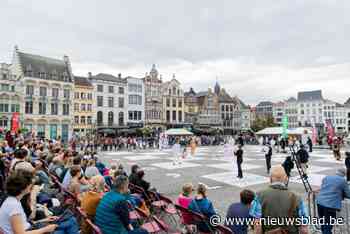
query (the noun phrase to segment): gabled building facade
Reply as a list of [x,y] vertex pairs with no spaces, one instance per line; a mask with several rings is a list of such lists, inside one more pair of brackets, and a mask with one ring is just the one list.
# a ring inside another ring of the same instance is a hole
[[74,120],[73,125],[74,133],[80,136],[87,136],[92,134],[94,130],[95,126],[94,127],[93,121],[95,114],[94,110],[95,104],[95,100],[93,97],[94,91],[94,87],[88,78],[86,77],[75,76],[74,82],[75,86],[74,93]]
[[72,126],[73,112],[72,108],[73,104],[74,82],[74,78],[68,56],[64,56],[63,59],[58,59],[50,58],[23,52],[15,47],[11,69],[12,74],[20,80],[20,85],[22,88],[21,93],[23,97],[23,117],[24,127],[30,131],[34,131],[38,137],[53,139],[62,139],[63,142],[68,142],[71,136],[73,130]]
[[162,88],[163,94],[162,92],[163,102],[162,100],[163,106],[163,121],[168,128],[184,127],[183,126],[185,119],[185,112],[184,93],[180,85],[180,83],[176,78],[175,80],[175,74],[171,80],[163,83]]
[[163,82],[156,68],[155,64],[153,64],[152,68],[149,74],[146,74],[144,79],[145,95],[145,125],[159,132],[165,128],[164,123],[163,103],[162,90],[162,84]]

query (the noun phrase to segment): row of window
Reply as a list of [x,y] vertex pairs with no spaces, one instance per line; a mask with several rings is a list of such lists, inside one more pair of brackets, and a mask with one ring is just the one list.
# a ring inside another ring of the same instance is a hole
[[77,124],[92,124],[92,116],[74,116],[74,123]]
[[1,84],[1,91],[8,92],[10,91],[13,92],[15,91],[15,85],[3,84]]
[[142,96],[138,95],[129,95],[128,98],[129,100],[129,104],[136,105],[142,105]]
[[[98,107],[102,107],[104,106],[104,102],[103,98],[105,97],[102,96],[97,96],[97,105]],[[114,106],[114,97],[108,97],[108,107],[113,108]],[[119,97],[118,100],[118,107],[120,108],[124,108],[124,99],[123,97]]]
[[160,120],[161,118],[161,112],[159,111],[153,110],[149,110],[151,111],[147,111],[146,114],[146,118],[149,119],[156,120]]
[[[114,123],[114,114],[111,110],[107,115],[108,116],[108,120],[107,122],[109,126],[113,125]],[[97,114],[97,123],[98,125],[102,125],[103,123],[103,113],[102,111],[98,111]],[[119,112],[118,117],[118,122],[119,126],[123,126],[124,124],[124,114],[123,112]]]
[[[317,105],[316,103],[312,103],[310,106],[310,103],[305,103],[307,104],[301,103],[300,106],[302,108],[304,108],[304,106],[308,107],[313,106],[311,107],[316,107]],[[318,103],[319,108],[320,107],[322,106],[322,103]]]
[[92,93],[76,92],[74,93],[74,97],[75,99],[79,99],[86,100],[84,99],[92,100],[92,95],[93,97]]
[[222,105],[221,107],[221,111],[224,112],[224,111],[228,112],[230,112],[228,111],[233,112],[233,105]]
[[16,112],[20,112],[20,105],[18,104],[10,104],[12,105],[5,103],[0,103],[0,112],[9,112],[13,113]]
[[[39,96],[42,97],[47,97],[48,95],[48,88],[46,87],[41,86],[40,88],[39,86]],[[26,88],[26,95],[29,96],[33,96],[34,94],[35,89],[33,85],[27,85]],[[51,96],[55,98],[58,98],[59,96],[59,88],[52,88],[51,92]],[[64,89],[63,92],[63,97],[69,99],[70,97],[70,90],[68,89]]]
[[[305,110],[300,110],[300,114],[303,115],[306,113],[307,115],[311,114],[311,112],[308,108],[305,112]],[[312,112],[313,115],[316,115],[317,114],[317,110],[315,109],[313,109]],[[322,109],[319,109],[318,112],[318,114],[322,114]]]
[[[175,107],[182,108],[182,102],[181,98],[177,103],[177,99],[173,98],[172,101],[172,107]],[[170,98],[167,98],[166,101],[166,106],[169,107],[171,106],[170,101],[171,101]]]
[[[104,92],[104,86],[102,85],[97,85],[97,92]],[[112,93],[116,92],[114,90],[114,86],[108,86],[108,93]],[[118,93],[120,94],[124,94],[124,87],[118,87]]]
[[[58,139],[58,137],[60,137],[64,143],[68,141],[69,128],[69,125],[65,124],[62,124],[61,127],[61,134],[59,135],[58,132],[58,124],[50,124],[49,127],[49,135],[50,139]],[[44,124],[38,124],[36,127],[35,131],[36,131],[38,137],[44,138],[45,136],[46,125]],[[31,124],[25,124],[25,128],[29,130],[30,133],[33,129],[33,125]]]
[[75,103],[74,106],[74,111],[76,112],[83,111],[81,112],[88,111],[92,111],[92,104],[88,104],[82,103],[83,104]]
[[223,112],[221,115],[222,120],[223,119],[227,119],[225,120],[233,119],[233,113],[228,114],[230,113],[226,113],[226,116]]
[[170,111],[166,111],[166,121],[168,122],[172,121],[174,122],[179,121],[177,122],[182,122],[182,111],[178,111],[178,117],[177,115],[177,111],[172,111],[172,119],[170,119]]
[[140,111],[129,111],[128,114],[128,120],[133,120],[137,121],[135,120],[140,121],[142,118],[142,112]]
[[177,90],[176,87],[172,87],[174,88],[168,90],[168,95],[173,95],[176,96],[174,95],[180,96],[181,92],[178,88]]
[[128,91],[131,92],[135,92],[142,93],[143,89],[142,91],[142,85],[140,84],[130,84],[132,83],[128,84]]
[[[47,103],[43,102],[39,102],[38,105],[38,114],[42,115],[46,115],[48,113],[47,108]],[[34,114],[33,107],[33,103],[32,101],[28,101],[26,102],[25,103],[25,114]],[[58,103],[51,103],[51,110],[50,114],[53,115],[59,115],[58,107]],[[69,115],[70,112],[70,108],[69,104],[63,104],[62,107],[62,115]]]
[[55,80],[59,78],[60,78],[65,81],[68,81],[68,73],[66,72],[61,73],[63,74],[58,75],[57,72],[47,73],[43,71],[35,72],[32,71],[31,67],[28,67],[24,72],[25,76],[30,77],[32,77],[36,75],[40,78],[45,79],[51,79]]

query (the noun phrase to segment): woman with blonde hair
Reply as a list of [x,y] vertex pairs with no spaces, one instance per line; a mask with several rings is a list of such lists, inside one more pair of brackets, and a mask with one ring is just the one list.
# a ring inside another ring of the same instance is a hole
[[[89,192],[84,193],[81,199],[81,206],[82,208],[91,220],[94,220],[96,214],[96,210],[98,205],[104,194],[105,188],[105,182],[104,177],[100,175],[96,175],[90,179],[90,186],[91,190],[87,191]],[[85,234],[92,233],[92,232],[91,228],[86,223],[82,223],[82,234],[87,233]]]
[[211,232],[212,227],[211,229],[210,223],[209,221],[212,216],[216,214],[211,201],[207,198],[207,187],[204,183],[199,183],[197,189],[197,193],[195,197],[190,204],[188,208],[190,210],[199,213],[203,215],[207,218],[207,221],[203,221],[197,224],[197,227],[199,231],[204,232],[206,233]]

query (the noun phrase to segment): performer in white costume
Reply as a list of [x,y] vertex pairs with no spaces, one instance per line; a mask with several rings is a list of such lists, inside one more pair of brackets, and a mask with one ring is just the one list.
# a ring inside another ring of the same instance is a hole
[[173,158],[173,165],[179,164],[183,163],[182,162],[181,163],[183,151],[182,152],[179,138],[176,138],[176,141],[172,148]]

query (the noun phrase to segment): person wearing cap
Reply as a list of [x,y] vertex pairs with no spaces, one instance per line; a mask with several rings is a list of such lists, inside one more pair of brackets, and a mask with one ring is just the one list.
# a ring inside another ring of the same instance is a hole
[[330,225],[330,218],[336,218],[336,212],[341,210],[341,203],[344,198],[350,198],[350,192],[349,187],[345,178],[346,173],[345,169],[342,168],[337,170],[335,175],[330,175],[323,178],[321,186],[319,193],[316,198],[317,207],[319,218],[324,218],[326,224],[321,226],[322,234],[332,234],[332,225]]
[[346,156],[345,161],[347,180],[349,183],[350,179],[350,152],[346,152],[345,154]]

